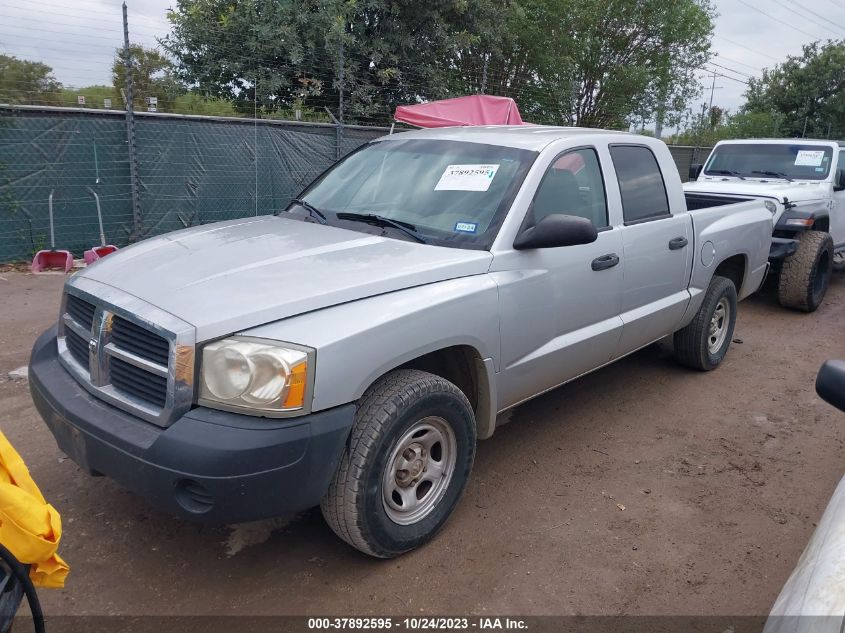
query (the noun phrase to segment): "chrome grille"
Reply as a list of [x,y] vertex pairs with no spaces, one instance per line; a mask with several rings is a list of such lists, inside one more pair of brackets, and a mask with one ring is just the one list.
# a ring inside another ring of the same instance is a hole
[[89,330],[92,326],[96,309],[94,305],[72,295],[68,295],[66,309],[68,314],[81,326]]
[[148,402],[157,407],[162,408],[166,404],[167,386],[167,378],[150,373],[118,358],[112,358],[110,362],[110,376],[112,385],[121,392]]
[[111,340],[116,347],[139,356],[145,359],[163,366],[168,366],[169,343],[166,339],[138,326],[123,318],[114,316],[112,324]]
[[67,347],[74,360],[82,366],[87,367],[89,360],[89,345],[88,340],[84,339],[73,331],[68,331],[66,334],[66,341]]
[[106,401],[153,423],[166,426],[189,409],[193,400],[193,376],[194,330],[190,325],[157,308],[115,289],[81,277],[76,277],[67,283],[59,325],[58,342],[60,361],[88,391]]

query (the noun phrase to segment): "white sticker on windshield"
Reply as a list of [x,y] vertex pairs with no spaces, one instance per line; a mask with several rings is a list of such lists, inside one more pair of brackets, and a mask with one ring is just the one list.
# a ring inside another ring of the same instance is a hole
[[825,154],[824,150],[798,150],[794,165],[799,166],[804,166],[817,167],[821,165]]
[[448,165],[434,189],[438,191],[487,191],[500,165],[496,164],[467,164],[465,165]]

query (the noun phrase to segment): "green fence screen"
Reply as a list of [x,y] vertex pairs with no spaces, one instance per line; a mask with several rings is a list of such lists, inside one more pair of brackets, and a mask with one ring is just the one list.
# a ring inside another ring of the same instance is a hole
[[[138,235],[143,238],[199,224],[269,213],[282,208],[314,178],[342,156],[368,141],[388,132],[386,128],[368,128],[262,120],[141,114],[136,115],[136,147],[140,216]],[[17,108],[0,106],[0,262],[29,259],[35,251],[49,246],[48,201],[52,192],[56,248],[72,250],[76,256],[100,241],[94,193],[99,195],[107,243],[126,246],[134,229],[125,118],[122,112],[87,111],[68,108]]]

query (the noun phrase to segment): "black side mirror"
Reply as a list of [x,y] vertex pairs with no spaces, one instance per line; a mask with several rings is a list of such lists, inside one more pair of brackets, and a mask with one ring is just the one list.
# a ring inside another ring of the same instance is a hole
[[543,217],[533,226],[524,230],[517,236],[513,246],[517,250],[560,247],[592,243],[598,238],[598,231],[591,221],[582,217],[560,214],[551,214]]
[[690,180],[696,180],[700,174],[703,168],[703,164],[690,164],[689,171],[688,175]]
[[845,169],[838,169],[837,176],[834,182],[833,190],[838,191],[845,190]]
[[845,411],[845,361],[841,360],[830,360],[823,364],[818,373],[816,381],[816,392],[822,399],[840,410]]

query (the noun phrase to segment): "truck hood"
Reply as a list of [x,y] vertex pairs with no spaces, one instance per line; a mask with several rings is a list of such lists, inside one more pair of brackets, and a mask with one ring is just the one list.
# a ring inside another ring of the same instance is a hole
[[710,180],[702,180],[684,183],[684,190],[692,192],[747,196],[752,197],[771,198],[783,202],[784,197],[795,203],[829,198],[831,184],[826,182],[816,183],[754,180],[748,179],[743,181],[735,178],[719,178]]
[[77,275],[117,288],[166,311],[196,327],[199,342],[302,313],[405,288],[487,272],[493,256],[489,252],[427,245],[280,217],[265,216],[253,219],[225,222],[193,228],[150,239],[114,253],[83,270]]

